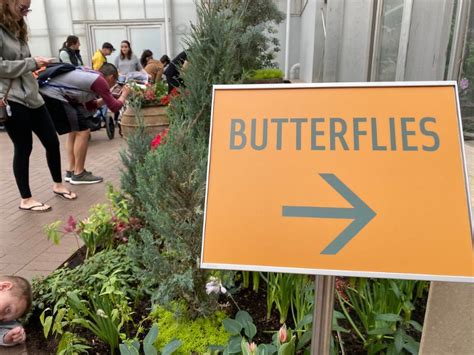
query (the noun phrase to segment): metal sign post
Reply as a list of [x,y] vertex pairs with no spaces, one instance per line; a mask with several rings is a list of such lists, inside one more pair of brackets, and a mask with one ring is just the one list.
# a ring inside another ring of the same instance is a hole
[[334,276],[329,276],[317,275],[315,278],[315,297],[312,333],[311,354],[316,355],[326,355],[330,353],[330,349],[332,326],[332,321],[334,302],[335,278]]

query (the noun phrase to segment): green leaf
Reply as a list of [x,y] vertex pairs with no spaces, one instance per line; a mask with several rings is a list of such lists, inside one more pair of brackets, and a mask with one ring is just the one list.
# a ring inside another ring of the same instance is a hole
[[277,350],[276,346],[275,346],[271,344],[260,344],[257,348],[257,354],[260,355],[271,355],[278,351]]
[[397,352],[398,353],[400,353],[402,351],[404,344],[404,333],[402,329],[398,329],[396,333],[395,332],[394,342],[395,348]]
[[408,321],[408,325],[409,324],[416,330],[420,332],[422,332],[423,329],[421,325],[417,322],[413,320],[409,320],[411,321]]
[[227,318],[228,319],[224,319],[222,323],[226,331],[232,335],[240,335],[243,327],[243,325],[239,322],[235,320]]
[[210,354],[214,354],[216,351],[219,355],[225,348],[225,347],[221,345],[210,345],[208,348],[208,350],[212,353]]
[[404,345],[404,348],[409,352],[412,354],[417,355],[419,352],[419,348],[420,344],[411,337],[407,337],[407,341]]
[[307,330],[299,339],[298,343],[297,350],[300,350],[310,343],[312,336],[312,332],[311,330]]
[[394,331],[390,328],[386,327],[384,328],[378,328],[368,331],[367,334],[372,335],[390,335],[394,333]]
[[[52,325],[53,319],[53,317],[52,316],[48,316],[44,321],[41,321],[41,322],[43,326],[43,333],[45,338],[47,338]],[[42,316],[44,313],[43,311]]]
[[241,323],[242,325],[244,322],[248,322],[253,323],[253,320],[249,313],[245,311],[239,310],[236,315],[235,320]]
[[229,354],[231,354],[240,353],[241,349],[241,343],[243,338],[240,336],[234,336],[229,339],[227,350]]
[[311,314],[307,314],[298,322],[297,327],[298,329],[302,329],[305,326],[312,323],[313,321],[313,315]]
[[290,341],[290,342],[283,344],[278,350],[278,355],[294,355],[295,353],[295,341],[296,337],[294,336]]
[[350,330],[344,328],[338,325],[333,325],[332,328],[333,331],[338,331],[344,333],[350,333]]
[[250,355],[249,347],[249,343],[247,342],[245,338],[242,338],[241,344],[240,345],[240,349],[242,353],[242,355]]
[[120,354],[123,355],[139,355],[139,350],[134,347],[127,344],[120,344],[119,346]]
[[395,348],[394,344],[390,344],[390,345],[387,350],[387,355],[398,355],[398,354]]
[[154,348],[154,343],[156,340],[158,336],[158,326],[157,324],[153,324],[152,328],[150,329],[148,333],[145,337],[143,343],[144,350],[145,354],[150,355],[156,355],[157,353],[155,346]]
[[176,351],[180,346],[181,348],[182,342],[179,340],[173,340],[164,347],[161,351],[162,355],[169,355]]
[[[334,310],[333,313],[333,317],[337,319],[345,319],[345,318],[344,314],[336,310]],[[311,316],[311,320],[312,320],[312,316],[311,314],[308,316]]]
[[393,322],[402,321],[402,317],[396,314],[387,313],[385,314],[378,314],[375,316],[375,320],[382,321]]
[[244,332],[247,337],[249,340],[251,342],[253,338],[256,334],[257,333],[257,329],[256,327],[252,322],[244,321],[243,326]]

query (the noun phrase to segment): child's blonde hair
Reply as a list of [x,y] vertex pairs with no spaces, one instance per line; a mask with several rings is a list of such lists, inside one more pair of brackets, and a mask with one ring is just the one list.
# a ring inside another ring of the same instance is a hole
[[32,303],[32,291],[31,286],[28,280],[20,276],[0,275],[0,282],[5,281],[11,282],[13,285],[12,289],[10,290],[14,296],[19,298],[25,300],[26,304],[26,308],[24,313],[26,313],[30,310]]

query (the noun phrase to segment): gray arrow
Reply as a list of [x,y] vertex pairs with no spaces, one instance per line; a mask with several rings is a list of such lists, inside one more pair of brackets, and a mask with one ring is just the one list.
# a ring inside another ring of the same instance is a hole
[[344,184],[333,174],[320,174],[320,176],[354,207],[352,208],[311,207],[301,206],[282,206],[282,216],[287,217],[325,218],[348,219],[353,219],[353,222],[330,243],[320,254],[326,254],[333,255],[339,252],[350,240],[356,236],[358,232],[376,216],[376,213],[370,208],[351,190]]

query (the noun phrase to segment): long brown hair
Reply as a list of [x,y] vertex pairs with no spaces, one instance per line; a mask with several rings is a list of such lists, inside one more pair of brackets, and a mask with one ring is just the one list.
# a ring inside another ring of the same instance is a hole
[[12,6],[16,6],[18,1],[19,0],[0,0],[0,23],[8,30],[18,38],[26,42],[28,39],[28,32],[26,23],[23,17],[19,20],[15,20],[15,15],[12,10]]
[[125,57],[129,60],[131,59],[133,52],[129,41],[125,40],[124,39],[121,43],[121,44],[126,43],[129,49],[129,51],[127,55],[124,55],[123,53],[121,48],[120,50],[120,58],[121,60],[125,59]]

